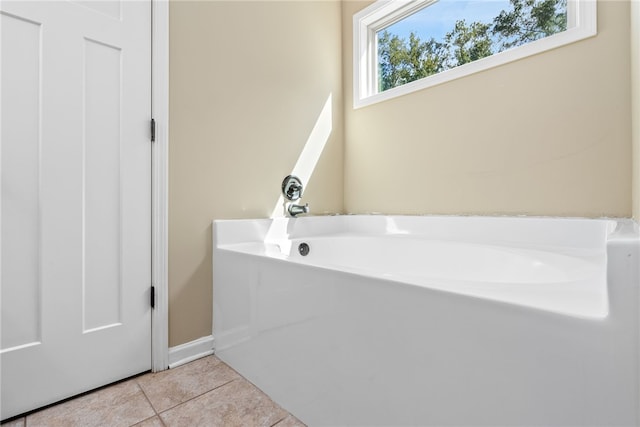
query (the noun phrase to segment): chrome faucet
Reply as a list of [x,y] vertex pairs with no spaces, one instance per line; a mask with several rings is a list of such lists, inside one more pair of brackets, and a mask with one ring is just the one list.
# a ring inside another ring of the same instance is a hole
[[287,210],[289,214],[293,217],[294,217],[300,214],[305,214],[309,212],[309,206],[307,202],[304,206],[291,203],[288,207]]

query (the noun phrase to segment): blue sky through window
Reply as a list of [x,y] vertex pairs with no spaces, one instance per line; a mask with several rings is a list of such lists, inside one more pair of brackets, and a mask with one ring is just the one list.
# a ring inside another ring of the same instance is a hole
[[496,16],[503,10],[510,10],[509,0],[440,0],[435,3],[400,21],[386,28],[389,33],[399,36],[408,40],[409,34],[413,31],[421,40],[426,41],[432,37],[438,41],[442,40],[447,32],[453,29],[456,21],[464,19],[467,23],[476,22],[491,23]]

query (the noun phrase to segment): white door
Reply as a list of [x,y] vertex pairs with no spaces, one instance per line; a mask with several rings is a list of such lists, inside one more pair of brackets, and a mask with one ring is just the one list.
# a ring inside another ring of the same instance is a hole
[[3,419],[150,369],[151,363],[150,273],[151,269],[151,150],[149,138],[150,104],[151,5],[149,1],[7,1],[0,3],[1,19],[1,223],[1,418]]

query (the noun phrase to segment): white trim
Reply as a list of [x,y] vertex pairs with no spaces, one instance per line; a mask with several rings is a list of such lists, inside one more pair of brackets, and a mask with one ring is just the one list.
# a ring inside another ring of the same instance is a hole
[[200,358],[210,355],[214,353],[214,339],[212,335],[209,335],[184,344],[169,348],[169,368],[171,369]]
[[379,0],[354,15],[353,24],[353,105],[355,109],[400,96],[495,67],[597,35],[597,0],[568,0],[568,23],[575,22],[575,26],[557,34],[454,68],[382,92],[377,94],[377,59],[376,32],[413,12],[435,2],[428,0]]
[[152,0],[152,113],[156,123],[155,141],[152,148],[152,280],[156,293],[155,307],[152,311],[152,372],[164,371],[169,365],[168,336],[168,155],[169,85],[169,2],[165,0]]

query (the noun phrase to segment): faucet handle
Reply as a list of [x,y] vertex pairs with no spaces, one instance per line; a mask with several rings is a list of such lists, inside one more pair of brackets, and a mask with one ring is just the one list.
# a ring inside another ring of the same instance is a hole
[[303,186],[301,181],[297,176],[289,175],[283,180],[282,185],[282,191],[283,195],[287,200],[292,201],[298,200],[302,195],[303,190]]

